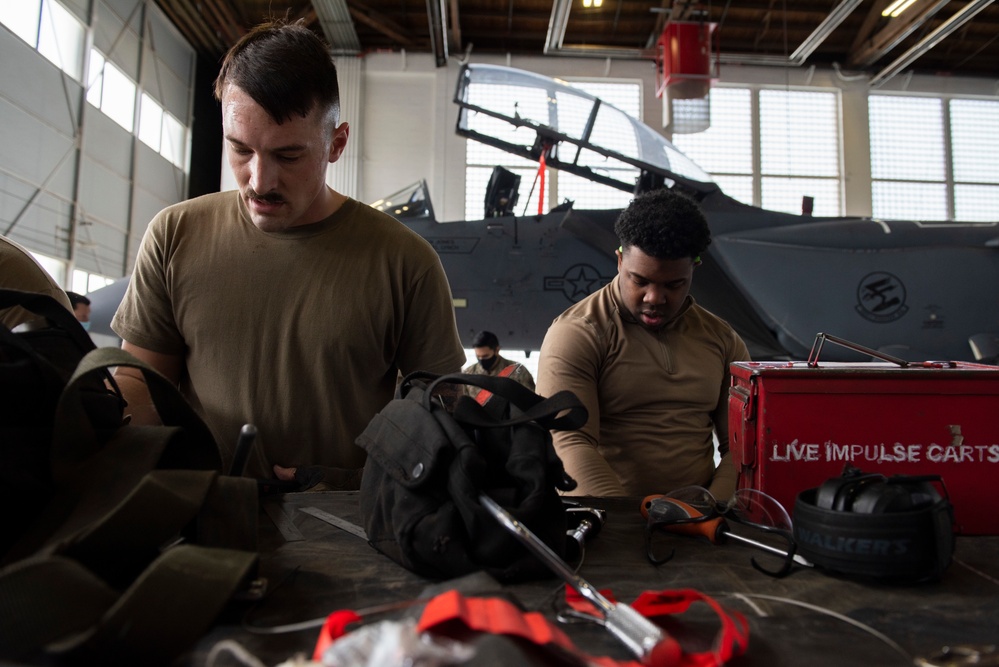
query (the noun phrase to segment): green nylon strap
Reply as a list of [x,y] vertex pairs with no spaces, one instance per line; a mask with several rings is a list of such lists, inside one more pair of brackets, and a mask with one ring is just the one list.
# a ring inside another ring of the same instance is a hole
[[178,546],[167,551],[152,563],[120,597],[79,563],[58,556],[24,561],[0,574],[0,627],[5,628],[0,638],[0,658],[14,661],[44,652],[80,664],[123,665],[164,665],[204,632],[243,580],[252,574],[257,558],[256,554],[233,550],[191,546]]
[[[85,355],[61,394],[53,429],[52,468],[56,491],[28,533],[5,554],[0,573],[0,660],[56,658],[79,664],[124,665],[166,664],[203,632],[256,567],[257,491],[255,480],[220,476],[221,455],[206,425],[165,377],[118,348],[99,348]],[[128,425],[98,435],[86,414],[81,378],[113,366],[131,366],[142,370],[157,409],[168,426],[143,427]],[[198,546],[183,544],[159,551],[178,539],[198,542]]]
[[99,447],[99,440],[85,413],[79,388],[81,378],[90,373],[112,367],[134,367],[142,372],[158,413],[166,425],[182,427],[191,444],[179,454],[185,467],[222,470],[221,455],[208,427],[169,381],[154,369],[123,350],[111,347],[94,349],[84,356],[60,397],[53,436],[52,458],[54,466],[70,466],[91,456]]

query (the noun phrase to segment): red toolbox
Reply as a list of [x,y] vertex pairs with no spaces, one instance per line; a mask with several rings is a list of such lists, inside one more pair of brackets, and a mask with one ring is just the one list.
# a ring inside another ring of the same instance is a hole
[[914,475],[940,474],[954,508],[955,533],[999,536],[999,366],[957,362],[922,362],[903,366],[890,362],[736,362],[731,365],[732,380],[729,403],[730,448],[739,473],[739,488],[754,488],[773,496],[792,514],[797,493],[840,475],[847,463],[865,472]]

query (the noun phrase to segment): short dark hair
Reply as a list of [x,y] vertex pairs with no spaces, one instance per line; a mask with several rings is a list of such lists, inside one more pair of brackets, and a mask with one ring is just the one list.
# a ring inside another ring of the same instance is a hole
[[646,254],[657,259],[680,259],[686,257],[697,258],[711,243],[710,229],[701,208],[691,199],[668,188],[660,188],[635,197],[619,216],[614,228],[622,247],[636,246]]
[[295,115],[305,117],[318,105],[331,115],[334,127],[339,121],[340,104],[336,67],[328,45],[301,20],[292,23],[279,19],[258,25],[240,39],[225,56],[214,87],[215,98],[221,101],[227,85],[235,85],[245,92],[280,125]]
[[91,302],[89,298],[76,292],[68,291],[67,294],[69,298],[70,302],[74,309],[75,309],[78,304],[91,305]]
[[496,335],[489,331],[480,331],[474,338],[472,342],[472,348],[481,347],[487,347],[493,349],[497,349],[499,346],[499,341]]

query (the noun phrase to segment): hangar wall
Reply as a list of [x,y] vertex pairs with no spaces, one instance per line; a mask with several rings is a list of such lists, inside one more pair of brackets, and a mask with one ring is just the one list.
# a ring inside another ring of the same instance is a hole
[[[87,101],[87,87],[45,59],[36,49],[0,25],[0,146],[0,232],[34,251],[65,261],[70,270],[76,268],[107,276],[121,276],[129,269],[147,222],[160,208],[187,197],[187,174]],[[153,4],[140,0],[99,0],[62,4],[84,25],[94,28],[86,32],[85,46],[92,46],[163,108],[187,126],[191,125],[195,52]],[[82,81],[93,81],[96,73],[83,71]]]
[[[62,260],[67,266],[114,277],[128,273],[147,223],[160,208],[188,197],[188,175],[88,103],[85,88],[4,27],[0,28],[0,146],[0,231],[37,252]],[[439,220],[455,220],[464,217],[465,140],[454,133],[458,110],[452,100],[461,58],[451,58],[445,67],[437,68],[431,53],[375,53],[343,63],[343,119],[351,124],[351,143],[341,163],[331,168],[329,181],[342,191],[368,203],[420,179],[427,179]],[[196,54],[152,3],[136,0],[62,0],[64,4],[89,30],[92,45],[188,128],[193,124]],[[870,215],[871,195],[866,80],[829,69],[721,66],[721,83],[839,90],[842,107],[845,211],[849,215]],[[652,61],[557,57],[488,56],[471,53],[471,61],[512,66],[563,78],[596,78],[643,83],[643,120],[652,127],[662,127],[662,101],[655,96],[655,73]],[[997,97],[996,80],[947,76],[898,76],[876,90],[913,94]],[[233,188],[232,177],[220,154],[221,189]]]

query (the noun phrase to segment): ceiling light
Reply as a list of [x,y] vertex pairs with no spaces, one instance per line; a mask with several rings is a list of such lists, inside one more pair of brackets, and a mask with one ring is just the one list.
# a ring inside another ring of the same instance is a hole
[[909,7],[917,0],[894,0],[887,8],[882,11],[882,16],[894,18],[897,17]]
[[602,6],[603,0],[582,0],[582,6],[585,8],[589,8],[593,7],[598,8]]

